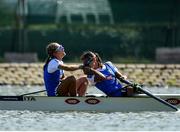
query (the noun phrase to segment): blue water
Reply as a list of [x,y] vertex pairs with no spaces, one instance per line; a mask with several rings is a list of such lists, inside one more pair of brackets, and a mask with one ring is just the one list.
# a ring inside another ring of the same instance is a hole
[[[9,130],[8,131],[14,130],[12,131],[41,131],[45,130],[52,131],[56,130],[57,131],[64,131],[68,130],[73,131],[105,131],[103,130],[110,131],[130,131],[134,130],[139,131],[180,131],[180,112],[130,112],[126,113],[120,112],[105,113],[89,112],[53,112],[31,111],[12,111],[0,110],[0,130],[3,131]],[[44,88],[39,86],[29,87],[23,87],[1,86],[0,91],[1,95],[18,95],[30,92],[41,90]],[[151,92],[156,93],[180,93],[180,88],[171,88],[165,87],[167,88],[148,88]],[[87,91],[90,93],[100,93],[99,91],[95,90],[95,88],[91,88]],[[45,93],[40,93],[41,96]]]

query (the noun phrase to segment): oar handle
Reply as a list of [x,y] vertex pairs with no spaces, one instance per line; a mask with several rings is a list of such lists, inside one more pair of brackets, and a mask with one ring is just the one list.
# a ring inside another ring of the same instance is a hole
[[[149,96],[162,103],[170,107],[176,111],[178,111],[178,108],[168,102],[164,100],[159,97],[153,95],[153,94],[146,90],[140,87],[142,86],[138,85],[136,86],[136,90],[137,90]],[[120,78],[120,81],[129,85],[132,85],[133,87],[133,83],[129,81],[122,78]]]
[[129,81],[124,79],[125,78],[119,78],[120,81],[126,84],[130,85],[134,84],[133,83]]

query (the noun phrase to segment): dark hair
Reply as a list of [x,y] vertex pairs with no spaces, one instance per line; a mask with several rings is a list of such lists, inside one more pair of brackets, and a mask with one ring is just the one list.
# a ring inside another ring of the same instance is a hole
[[92,61],[95,56],[98,62],[98,66],[102,66],[102,60],[98,53],[96,53],[91,51],[87,51],[85,52],[81,55],[80,59],[84,61],[84,65],[87,66],[89,66],[90,62]]
[[90,51],[87,51],[83,52],[83,53],[80,58],[83,62],[84,66],[89,66],[89,65],[92,61],[95,56],[96,55],[92,52]]
[[98,62],[98,66],[102,66],[102,60],[98,53],[95,52],[94,54],[96,55],[96,58]]
[[81,60],[93,58],[95,55],[93,52],[89,51],[85,51],[85,53],[84,51],[80,58]]

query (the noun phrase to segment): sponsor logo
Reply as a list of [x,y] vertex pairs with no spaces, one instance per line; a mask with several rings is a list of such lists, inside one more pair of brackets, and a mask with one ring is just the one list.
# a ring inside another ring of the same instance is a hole
[[23,101],[35,101],[37,100],[33,97],[29,96],[25,96],[24,98],[23,96]]
[[93,98],[88,98],[90,99],[86,99],[85,102],[89,104],[94,105],[98,104],[100,101],[100,100]]
[[80,101],[77,99],[73,98],[69,98],[64,101],[68,104],[70,104],[74,105],[79,103]]
[[176,98],[169,98],[164,101],[166,101],[171,104],[173,105],[177,105],[180,104],[180,100]]

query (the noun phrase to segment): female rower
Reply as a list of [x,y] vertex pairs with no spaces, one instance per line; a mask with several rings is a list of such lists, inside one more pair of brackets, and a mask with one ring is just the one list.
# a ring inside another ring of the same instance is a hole
[[65,77],[64,73],[64,69],[66,71],[74,71],[80,69],[82,69],[82,65],[68,65],[64,64],[62,60],[63,58],[66,54],[63,46],[57,43],[53,42],[48,45],[46,49],[47,51],[48,57],[46,61],[43,70],[44,68],[44,80],[47,93],[48,96],[83,96],[85,95],[88,84],[88,81],[86,77],[85,76],[78,79],[77,79],[73,76],[71,76]]
[[114,97],[123,96],[131,96],[133,93],[133,89],[130,87],[122,87],[121,82],[120,84],[119,79],[123,78],[126,79],[126,76],[123,76],[113,64],[109,61],[103,64],[101,59],[99,55],[90,51],[89,51],[82,54],[81,59],[83,62],[84,66],[83,70],[84,72],[87,76],[88,80],[94,84],[95,84],[96,87],[103,92],[108,96]]

